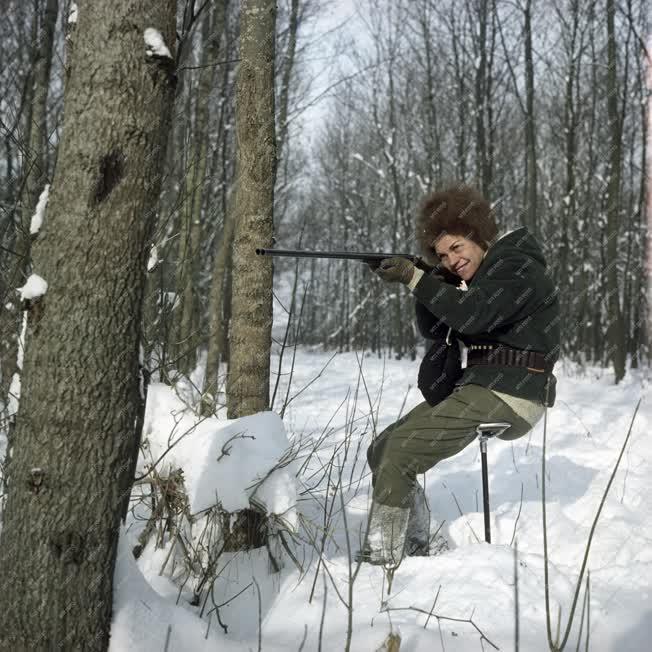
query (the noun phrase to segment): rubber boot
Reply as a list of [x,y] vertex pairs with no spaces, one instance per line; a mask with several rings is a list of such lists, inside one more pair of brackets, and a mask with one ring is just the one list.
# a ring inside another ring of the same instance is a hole
[[388,506],[374,501],[372,505],[370,519],[365,544],[356,559],[372,564],[393,567],[397,567],[403,558],[405,547],[407,526],[410,513],[410,508]]
[[413,495],[412,506],[411,506],[406,535],[406,545],[405,554],[409,556],[428,556],[429,550],[430,516],[423,488],[417,483]]

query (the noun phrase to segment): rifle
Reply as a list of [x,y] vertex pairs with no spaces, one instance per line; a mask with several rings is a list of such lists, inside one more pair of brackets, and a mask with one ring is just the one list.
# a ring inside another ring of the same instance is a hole
[[433,269],[423,261],[421,256],[412,254],[402,253],[364,252],[354,252],[338,251],[334,252],[263,248],[255,248],[256,255],[308,258],[351,260],[358,260],[373,263],[379,263],[384,259],[395,257],[405,258],[409,260],[418,267],[427,271]]

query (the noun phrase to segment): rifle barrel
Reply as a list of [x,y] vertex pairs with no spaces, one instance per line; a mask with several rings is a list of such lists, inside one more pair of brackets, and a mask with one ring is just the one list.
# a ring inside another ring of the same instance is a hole
[[256,248],[256,255],[293,257],[302,258],[344,259],[366,261],[376,261],[394,257],[400,257],[408,259],[414,262],[420,257],[413,254],[399,253],[369,252],[356,252],[338,251],[332,252],[299,250],[264,248]]

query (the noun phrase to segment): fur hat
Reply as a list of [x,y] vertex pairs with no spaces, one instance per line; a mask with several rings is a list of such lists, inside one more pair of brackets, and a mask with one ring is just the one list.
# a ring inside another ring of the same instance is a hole
[[428,263],[436,265],[440,262],[435,250],[436,240],[447,234],[463,236],[472,240],[486,251],[496,237],[498,231],[490,205],[480,192],[468,185],[457,184],[448,188],[434,192],[425,197],[419,208],[416,220],[416,238],[423,256]]

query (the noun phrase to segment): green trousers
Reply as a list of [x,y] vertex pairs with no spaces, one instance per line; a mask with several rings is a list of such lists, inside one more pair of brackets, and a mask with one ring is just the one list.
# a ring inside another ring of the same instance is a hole
[[456,387],[453,393],[434,407],[422,402],[376,437],[366,453],[373,476],[374,500],[387,505],[408,507],[417,474],[426,472],[439,462],[460,452],[477,438],[476,428],[480,423],[505,421],[513,425],[500,437],[509,441],[523,436],[531,430],[531,425],[515,413],[513,409],[487,388],[479,385],[470,384]]

